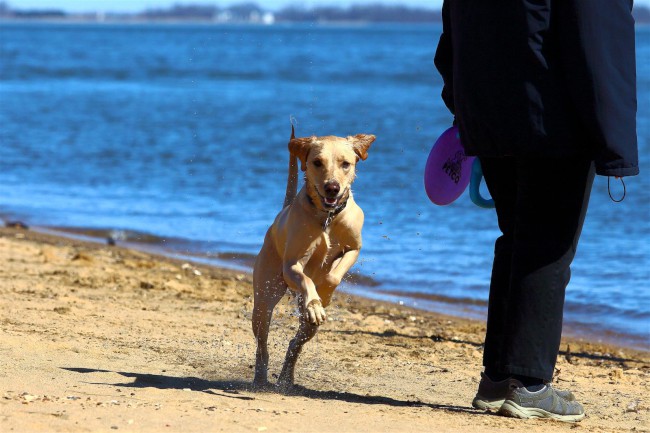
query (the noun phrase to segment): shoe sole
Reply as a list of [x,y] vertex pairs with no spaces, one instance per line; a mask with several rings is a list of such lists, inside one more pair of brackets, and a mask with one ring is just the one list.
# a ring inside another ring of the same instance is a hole
[[506,399],[496,400],[491,401],[477,396],[472,400],[472,406],[477,409],[484,410],[497,410],[501,407],[505,400]]
[[513,417],[521,419],[540,418],[552,419],[564,422],[577,422],[583,419],[585,415],[585,413],[573,415],[562,415],[546,411],[540,408],[527,408],[518,405],[512,401],[506,401],[500,406],[499,413],[506,416]]

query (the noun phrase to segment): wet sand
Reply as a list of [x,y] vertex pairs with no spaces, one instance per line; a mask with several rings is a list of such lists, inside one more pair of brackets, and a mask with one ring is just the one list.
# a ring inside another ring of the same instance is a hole
[[[493,432],[527,430],[531,432],[583,431],[587,432],[650,431],[650,353],[575,339],[563,341],[554,381],[556,386],[572,390],[584,405],[588,416],[578,425],[536,420],[514,420],[470,408],[481,370],[483,323],[414,310],[405,307],[339,294],[328,311],[330,318],[313,341],[307,344],[296,369],[296,389],[289,395],[271,392],[255,393],[251,388],[255,347],[250,325],[252,302],[251,276],[243,273],[187,263],[145,253],[16,229],[0,229],[0,328],[3,334],[0,349],[0,431],[30,432],[34,431],[237,432],[376,432],[380,431]],[[279,373],[287,345],[297,326],[293,305],[286,299],[276,312],[270,336],[271,374]]]

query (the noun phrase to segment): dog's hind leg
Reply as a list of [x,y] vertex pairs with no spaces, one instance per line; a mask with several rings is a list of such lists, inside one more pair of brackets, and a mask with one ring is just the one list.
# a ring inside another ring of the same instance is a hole
[[317,333],[319,326],[311,323],[307,318],[305,314],[301,314],[299,329],[296,335],[291,341],[288,348],[282,370],[277,382],[278,386],[282,391],[286,392],[290,390],[294,383],[294,375],[296,363],[299,356],[305,343],[312,339]]
[[268,363],[269,359],[268,348],[268,336],[273,310],[276,305],[282,298],[286,292],[287,287],[281,274],[271,275],[264,275],[266,272],[256,269],[254,272],[254,304],[252,318],[252,327],[257,343],[255,373],[253,384],[254,388],[265,389],[272,387],[268,380]]

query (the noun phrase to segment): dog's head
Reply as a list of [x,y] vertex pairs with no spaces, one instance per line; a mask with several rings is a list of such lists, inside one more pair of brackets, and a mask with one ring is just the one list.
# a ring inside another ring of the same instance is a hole
[[289,149],[291,153],[301,160],[301,170],[305,172],[305,177],[308,187],[308,192],[315,205],[322,210],[331,211],[335,209],[348,198],[356,173],[356,163],[367,158],[369,146],[376,140],[374,135],[359,134],[345,138],[333,136],[292,138],[289,143]]

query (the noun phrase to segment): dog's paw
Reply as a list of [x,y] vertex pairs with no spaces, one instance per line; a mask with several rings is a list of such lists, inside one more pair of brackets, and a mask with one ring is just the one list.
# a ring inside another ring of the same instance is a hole
[[314,324],[319,326],[327,320],[327,316],[322,304],[319,299],[314,299],[306,305],[306,309],[307,317],[310,323]]
[[294,389],[294,383],[293,378],[286,378],[280,377],[277,382],[275,386],[275,391],[281,394],[288,395],[292,394],[292,393]]

